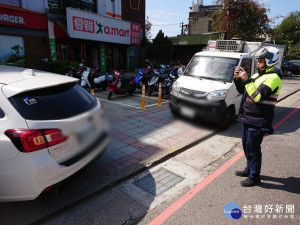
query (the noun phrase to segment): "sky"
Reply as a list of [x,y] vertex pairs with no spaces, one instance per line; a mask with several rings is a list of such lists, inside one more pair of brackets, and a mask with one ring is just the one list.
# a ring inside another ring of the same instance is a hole
[[[196,4],[197,0],[146,0],[146,17],[149,17],[149,21],[152,23],[151,32],[151,39],[155,38],[155,37],[159,30],[162,30],[166,36],[171,37],[175,36],[180,35],[181,30],[180,23],[188,24],[188,17],[191,10],[190,8],[193,2]],[[278,16],[283,16],[282,18],[276,19],[274,24],[272,24],[273,27],[281,23],[284,18],[283,17],[287,17],[289,13],[296,10],[300,10],[300,0],[258,0],[259,3],[264,5],[271,10],[267,14],[270,19],[274,18]],[[203,0],[203,5],[212,5],[216,0]]]

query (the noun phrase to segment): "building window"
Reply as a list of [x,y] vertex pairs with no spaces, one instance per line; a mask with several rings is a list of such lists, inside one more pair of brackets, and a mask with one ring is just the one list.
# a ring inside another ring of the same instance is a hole
[[65,14],[65,11],[66,7],[78,8],[79,9],[87,11],[96,13],[97,11],[97,3],[96,5],[97,0],[48,0],[49,12],[56,14]]
[[25,67],[25,53],[24,42],[23,37],[13,36],[4,35],[0,35],[0,65],[17,66],[21,67]]

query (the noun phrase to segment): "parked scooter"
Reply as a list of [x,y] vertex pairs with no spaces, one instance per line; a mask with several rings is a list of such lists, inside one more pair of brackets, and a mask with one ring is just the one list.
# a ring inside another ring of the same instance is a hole
[[160,73],[160,71],[158,70],[154,70],[154,73],[152,77],[148,82],[148,96],[151,96],[154,91],[154,90],[158,90],[159,83],[162,83],[168,76],[168,74],[166,73]]
[[138,72],[136,76],[135,82],[136,86],[138,89],[142,89],[143,84],[145,84],[145,87],[147,90],[148,86],[148,81],[152,78],[153,74],[152,68],[151,70],[139,69],[138,68]]
[[71,66],[67,67],[71,70],[67,73],[66,72],[66,76],[70,76],[78,79],[81,79],[81,76],[83,72],[85,69],[85,65],[83,61],[82,60],[79,64],[78,62],[78,68],[76,68]]
[[95,68],[96,69],[92,69],[88,67],[87,66],[81,76],[81,80],[80,85],[83,87],[95,88],[100,88],[105,91],[108,85],[106,77],[106,73],[98,73],[99,69]]
[[108,83],[109,89],[108,100],[111,100],[113,93],[118,95],[122,95],[126,93],[127,93],[132,96],[136,89],[135,80],[135,76],[125,76],[122,72],[117,70],[113,70],[111,74],[107,76]]
[[166,96],[164,95],[169,95],[171,91],[171,89],[173,84],[179,76],[178,71],[179,68],[174,68],[170,69],[169,75],[162,83],[162,97]]
[[136,86],[138,89],[142,89],[143,84],[145,84],[146,90],[148,87],[148,81],[152,78],[153,72],[153,65],[150,60],[146,59],[145,58],[146,67],[141,69],[137,69],[138,73],[137,73],[135,82]]

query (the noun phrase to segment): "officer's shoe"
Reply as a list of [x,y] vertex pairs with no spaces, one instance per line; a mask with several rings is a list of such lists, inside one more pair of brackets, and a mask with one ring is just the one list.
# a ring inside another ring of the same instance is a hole
[[248,177],[250,173],[248,172],[250,171],[244,170],[242,171],[235,171],[235,175],[238,176],[244,177]]
[[244,187],[250,187],[254,186],[259,185],[261,184],[261,180],[258,178],[256,179],[248,178],[245,180],[240,182],[240,185]]

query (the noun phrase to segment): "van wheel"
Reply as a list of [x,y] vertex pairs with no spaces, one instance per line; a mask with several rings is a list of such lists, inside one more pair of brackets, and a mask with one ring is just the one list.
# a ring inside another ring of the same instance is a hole
[[233,121],[234,115],[235,117],[234,113],[234,109],[231,107],[232,108],[228,108],[225,112],[223,116],[223,118],[220,123],[219,126],[222,129],[226,129],[230,126]]

